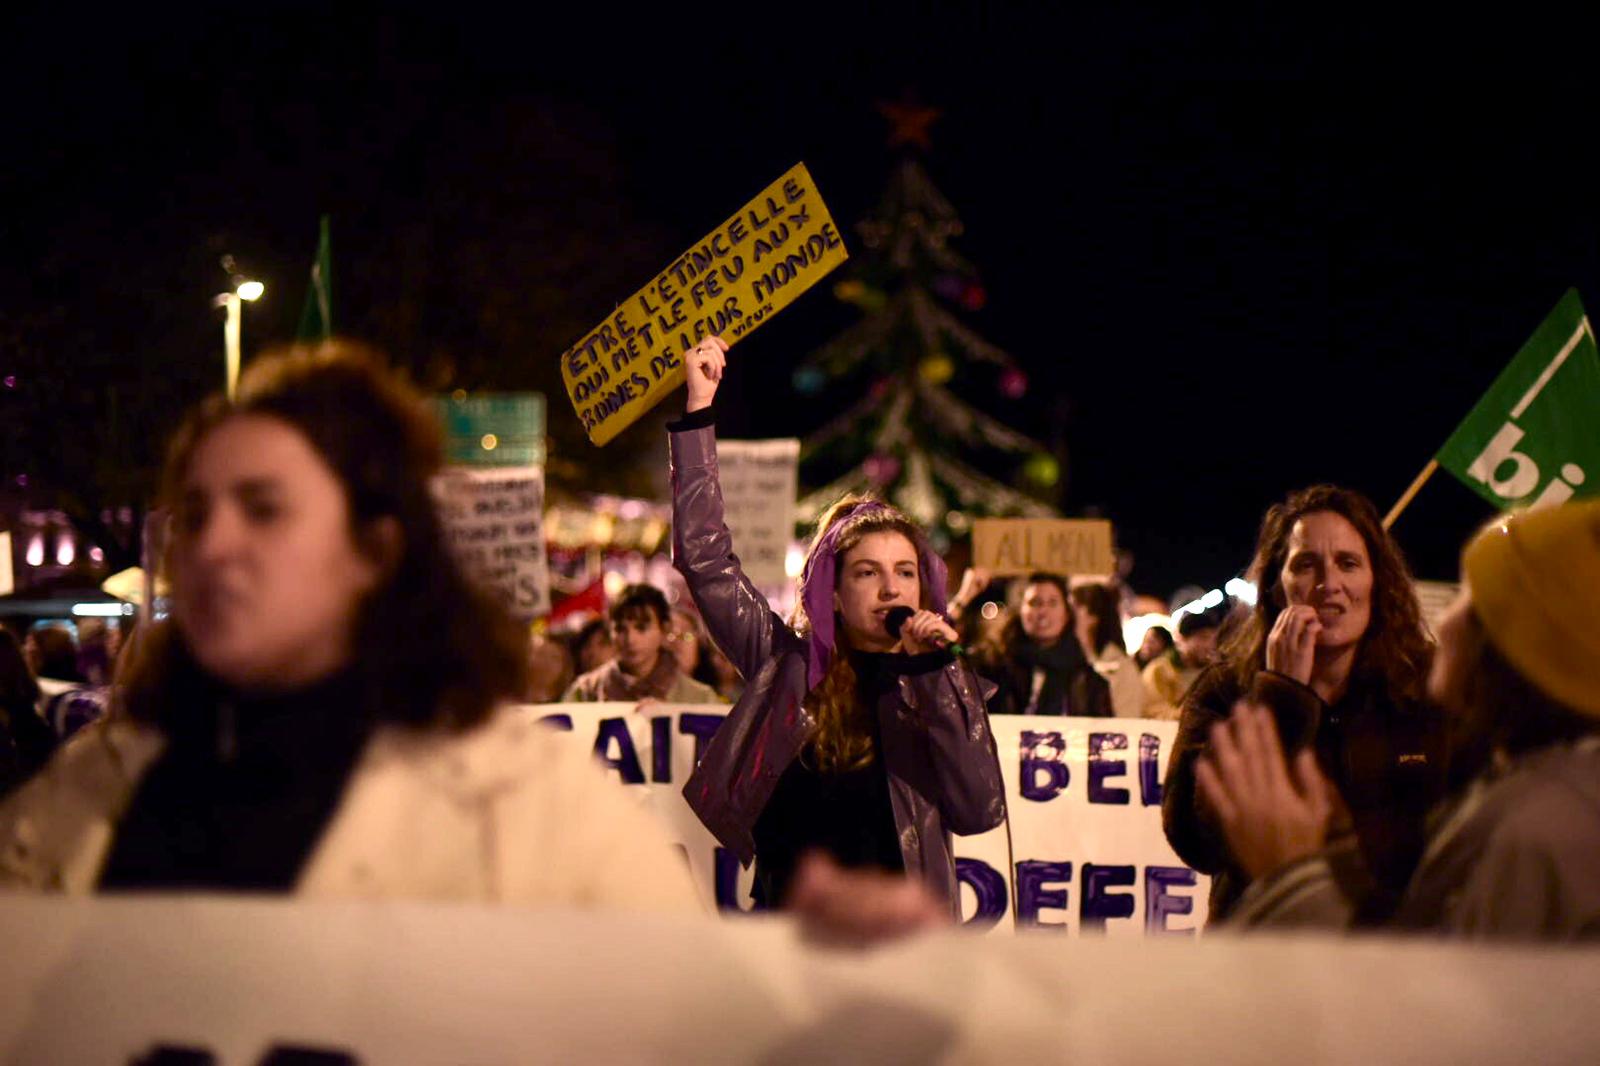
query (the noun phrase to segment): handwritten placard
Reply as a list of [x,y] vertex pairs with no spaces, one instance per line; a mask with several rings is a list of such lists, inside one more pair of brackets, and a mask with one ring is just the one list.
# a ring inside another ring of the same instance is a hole
[[798,486],[799,440],[794,438],[765,440],[719,440],[717,444],[720,485],[724,501],[725,520],[732,535],[733,546],[747,577],[763,590],[783,585],[787,579],[786,555],[794,534],[794,517]]
[[848,258],[836,226],[803,164],[798,164],[678,258],[561,356],[561,372],[570,400],[593,445],[605,445],[683,382],[685,373],[682,356],[708,335],[720,336],[731,345],[748,335]]
[[973,565],[987,569],[998,576],[1044,571],[1066,575],[1111,575],[1115,569],[1112,545],[1112,527],[1110,521],[1095,519],[976,519],[973,525]]
[[543,524],[544,483],[542,467],[506,468],[452,468],[434,480],[433,489],[449,548],[466,574],[489,589],[519,619],[527,622],[550,612],[549,580]]

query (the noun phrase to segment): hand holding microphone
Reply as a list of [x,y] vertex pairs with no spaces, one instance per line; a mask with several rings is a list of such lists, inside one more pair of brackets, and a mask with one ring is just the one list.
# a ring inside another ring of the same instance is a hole
[[900,638],[905,653],[917,655],[939,650],[947,650],[957,656],[965,656],[966,650],[959,642],[959,634],[943,617],[932,611],[914,610],[908,606],[901,605],[889,609],[884,615],[884,625],[889,635]]

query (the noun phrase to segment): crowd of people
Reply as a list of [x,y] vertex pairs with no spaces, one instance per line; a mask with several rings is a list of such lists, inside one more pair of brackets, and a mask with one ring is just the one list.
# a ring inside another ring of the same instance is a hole
[[139,630],[98,707],[68,713],[63,697],[94,685],[59,653],[57,634],[0,635],[0,788],[0,885],[70,891],[170,888],[696,909],[687,870],[658,825],[553,733],[530,726],[516,704],[562,700],[729,704],[684,793],[711,835],[754,870],[757,907],[794,910],[832,932],[863,940],[956,921],[960,904],[951,838],[1001,825],[1007,805],[989,714],[1179,719],[1163,790],[1163,826],[1179,857],[1212,878],[1211,922],[1223,928],[1397,928],[1467,935],[1564,939],[1600,936],[1600,522],[1600,504],[1574,503],[1499,519],[1466,546],[1461,599],[1430,635],[1401,550],[1364,496],[1328,485],[1297,491],[1265,514],[1248,577],[1259,591],[1252,608],[1180,612],[1173,631],[1153,626],[1130,654],[1116,589],[1042,572],[1015,581],[1009,609],[987,618],[988,574],[968,570],[950,601],[945,564],[916,523],[885,501],[850,495],[819,516],[790,617],[780,617],[740,569],[722,513],[713,412],[727,347],[713,336],[687,354],[687,410],[670,429],[673,559],[688,594],[677,603],[649,584],[622,588],[603,615],[565,637],[520,629],[451,562],[427,484],[440,465],[439,433],[422,400],[371,351],[341,341],[271,354],[251,365],[234,400],[214,397],[192,413],[172,443],[160,493],[171,514],[172,617]]

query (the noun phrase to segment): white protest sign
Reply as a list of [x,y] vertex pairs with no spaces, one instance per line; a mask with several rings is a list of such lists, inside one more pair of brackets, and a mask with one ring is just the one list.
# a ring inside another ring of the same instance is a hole
[[1417,580],[1414,584],[1425,626],[1430,634],[1438,635],[1438,622],[1459,594],[1460,588],[1459,583]]
[[[1184,866],[1167,844],[1161,826],[1161,779],[1177,723],[1153,720],[1008,716],[990,716],[1006,787],[1011,848],[1005,826],[979,836],[954,838],[964,920],[971,928],[1009,932],[1018,926],[1125,936],[1193,932],[1205,923],[1209,879]],[[716,844],[683,800],[681,790],[698,757],[727,712],[726,706],[657,704],[640,711],[625,703],[530,706],[529,715],[571,732],[624,785],[637,788],[688,854],[693,878],[706,899],[722,910],[748,909],[753,870],[742,870],[734,854]]]
[[465,572],[496,595],[518,620],[529,621],[550,612],[549,578],[543,526],[544,480],[541,467],[508,467],[504,468],[451,468],[434,478],[433,487],[448,547]]
[[719,480],[724,502],[725,521],[731,531],[734,550],[740,560],[743,571],[758,588],[781,586],[788,580],[785,564],[788,547],[794,535],[794,511],[798,490],[799,439],[789,438],[765,440],[719,440],[717,444]]

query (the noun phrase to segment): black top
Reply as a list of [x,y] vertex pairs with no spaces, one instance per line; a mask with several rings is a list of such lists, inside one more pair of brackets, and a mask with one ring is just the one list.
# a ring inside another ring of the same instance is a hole
[[227,889],[251,891],[290,891],[338,804],[370,730],[351,677],[340,675],[301,691],[267,697],[223,696],[200,706],[178,709],[168,727],[169,745],[144,777],[118,830],[99,884],[100,889]]
[[863,768],[832,773],[817,770],[809,744],[785,771],[752,831],[757,859],[752,897],[758,909],[775,909],[783,904],[801,856],[812,849],[821,849],[846,868],[874,868],[901,874],[905,869],[878,737],[877,707],[881,698],[896,688],[899,676],[941,669],[951,660],[945,651],[918,656],[851,652],[851,660],[857,676],[857,698],[869,711],[867,719],[873,734],[873,761]]

